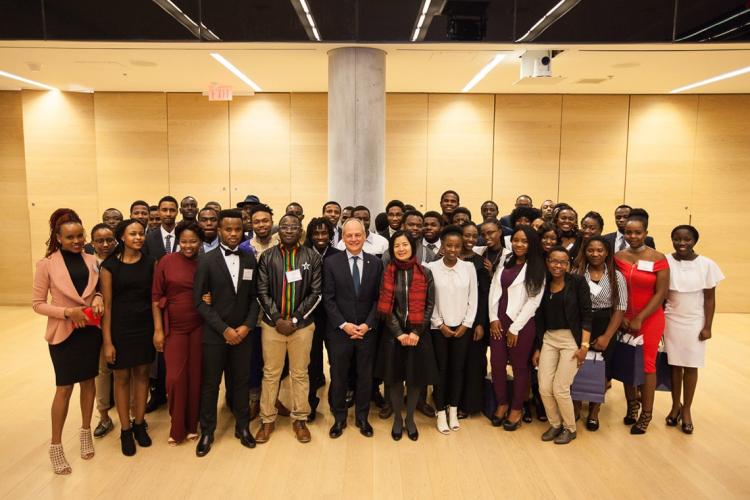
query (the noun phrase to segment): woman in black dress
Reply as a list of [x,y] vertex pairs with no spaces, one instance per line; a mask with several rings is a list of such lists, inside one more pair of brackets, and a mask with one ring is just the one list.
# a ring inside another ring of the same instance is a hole
[[[136,453],[134,438],[141,447],[151,446],[151,440],[147,433],[144,417],[149,384],[149,369],[155,355],[153,340],[154,326],[151,310],[151,290],[155,264],[154,259],[141,253],[145,238],[145,227],[137,220],[129,219],[119,223],[114,233],[118,243],[117,249],[102,265],[100,278],[104,297],[105,313],[103,324],[105,358],[114,372],[115,402],[121,425],[121,446],[123,454],[130,457]],[[130,419],[130,397],[132,383],[134,398],[134,423]]]
[[438,383],[438,369],[429,329],[435,294],[433,278],[430,270],[419,264],[416,257],[415,242],[408,237],[404,231],[398,230],[392,237],[389,244],[390,261],[383,274],[378,311],[386,322],[379,348],[376,375],[389,385],[391,402],[394,413],[392,438],[397,441],[401,439],[404,425],[401,412],[404,398],[404,381],[407,388],[407,405],[406,424],[408,437],[415,441],[419,438],[414,418],[414,414],[422,387]]
[[484,258],[473,251],[479,236],[478,227],[471,221],[463,227],[463,248],[459,258],[473,263],[477,274],[478,296],[477,311],[473,331],[473,337],[468,349],[462,397],[459,407],[458,418],[462,419],[483,409],[484,402],[484,379],[487,373],[487,361],[486,354],[489,336],[485,334],[489,329],[488,308],[488,299],[490,284],[490,275],[484,265]]
[[103,310],[102,299],[97,289],[96,257],[82,253],[86,239],[80,217],[71,209],[57,209],[50,218],[50,236],[45,257],[37,263],[33,286],[33,311],[48,317],[46,336],[55,373],[56,390],[51,409],[52,435],[49,453],[54,473],[59,474],[70,474],[72,470],[65,457],[61,441],[63,428],[74,386],[77,382],[80,387],[80,403],[82,418],[80,433],[81,457],[86,461],[95,455],[90,425],[95,395],[95,377],[98,372],[98,355],[102,341],[101,332],[86,315],[101,316]]

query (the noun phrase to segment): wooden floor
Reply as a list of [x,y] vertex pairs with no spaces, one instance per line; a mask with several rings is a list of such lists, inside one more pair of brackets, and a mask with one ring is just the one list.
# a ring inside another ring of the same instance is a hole
[[311,428],[313,441],[305,446],[295,441],[288,418],[280,418],[271,441],[252,450],[244,449],[233,436],[233,426],[227,409],[220,407],[217,441],[208,457],[196,458],[193,445],[167,447],[169,420],[165,409],[147,417],[154,445],[127,459],[119,451],[119,429],[96,441],[96,458],[83,462],[78,454],[77,430],[80,424],[76,390],[63,441],[74,474],[63,478],[52,474],[47,454],[49,439],[49,408],[54,388],[53,371],[43,336],[45,319],[33,313],[30,308],[0,307],[3,347],[0,353],[0,442],[5,458],[0,465],[0,498],[132,498],[280,498],[390,498],[587,498],[750,498],[750,427],[746,413],[750,407],[750,315],[718,314],[708,352],[708,367],[702,371],[693,412],[696,431],[691,437],[663,424],[669,405],[669,394],[658,392],[653,423],[645,436],[631,436],[621,421],[625,405],[620,384],[616,382],[601,413],[601,428],[595,434],[579,428],[578,439],[566,447],[539,441],[546,424],[535,421],[512,433],[491,427],[483,416],[462,421],[462,430],[445,437],[437,432],[432,421],[419,414],[420,441],[391,441],[389,423],[370,414],[376,437],[368,439],[361,436],[351,421],[342,438],[330,440],[327,433],[332,420],[326,408]]

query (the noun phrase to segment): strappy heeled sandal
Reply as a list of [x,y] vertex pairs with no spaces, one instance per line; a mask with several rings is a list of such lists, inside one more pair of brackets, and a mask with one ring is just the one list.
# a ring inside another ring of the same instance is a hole
[[50,444],[49,455],[54,473],[60,475],[66,475],[71,474],[72,468],[66,460],[62,444]]

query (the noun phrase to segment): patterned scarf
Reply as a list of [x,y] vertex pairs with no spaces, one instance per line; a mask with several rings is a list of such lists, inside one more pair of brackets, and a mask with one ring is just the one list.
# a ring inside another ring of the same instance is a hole
[[408,308],[407,323],[414,327],[422,327],[425,317],[425,308],[427,292],[427,279],[421,265],[418,264],[414,256],[408,261],[404,262],[393,259],[388,265],[384,273],[378,304],[378,311],[381,315],[386,316],[392,313],[396,286],[396,273],[400,270],[404,270],[413,269],[412,280],[408,288]]
[[289,319],[296,308],[296,299],[295,295],[296,289],[296,282],[288,283],[286,273],[297,268],[297,255],[298,247],[296,246],[290,251],[283,246],[279,246],[284,263],[284,273],[282,287],[282,294],[280,312],[284,319]]

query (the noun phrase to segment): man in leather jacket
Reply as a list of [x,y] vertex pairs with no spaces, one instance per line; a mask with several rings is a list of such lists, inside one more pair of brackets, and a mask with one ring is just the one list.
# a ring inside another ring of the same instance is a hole
[[261,443],[268,441],[274,429],[277,412],[276,404],[279,388],[279,380],[288,354],[293,404],[290,415],[293,421],[293,428],[298,441],[305,443],[310,441],[310,434],[305,423],[310,412],[308,397],[309,385],[308,368],[314,329],[314,310],[321,303],[322,263],[320,256],[312,249],[298,244],[302,228],[300,219],[292,214],[287,214],[280,220],[279,227],[280,244],[266,251],[261,255],[258,267],[258,297],[263,313],[261,324],[264,366],[260,410],[262,425],[256,436],[256,442]]

